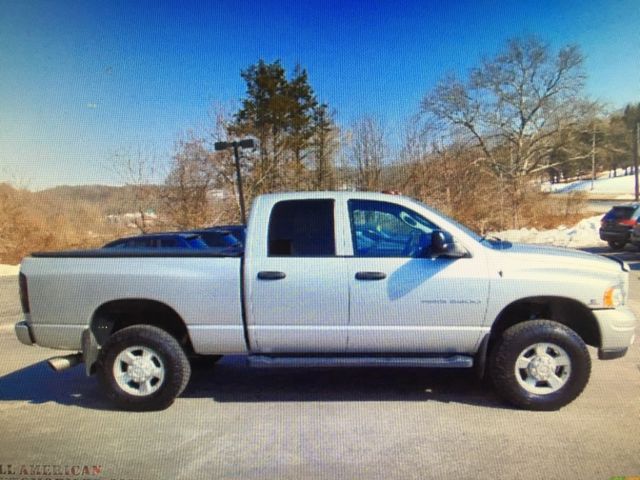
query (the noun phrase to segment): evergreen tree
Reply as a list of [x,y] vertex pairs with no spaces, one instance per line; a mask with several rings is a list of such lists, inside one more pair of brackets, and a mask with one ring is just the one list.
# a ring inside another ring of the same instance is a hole
[[316,105],[313,111],[312,122],[313,135],[311,139],[311,148],[313,153],[314,165],[314,173],[313,188],[317,190],[331,190],[335,188],[335,158],[339,145],[339,132],[325,103]]
[[254,194],[292,188],[299,189],[305,186],[306,169],[304,162],[313,136],[312,115],[317,102],[313,91],[309,84],[307,71],[297,66],[291,79],[287,79],[286,72],[278,60],[270,64],[261,59],[257,64],[251,66],[240,74],[247,84],[246,97],[234,118],[234,123],[230,128],[230,134],[240,136],[254,136],[260,143],[259,158],[253,170],[251,182],[254,187]]

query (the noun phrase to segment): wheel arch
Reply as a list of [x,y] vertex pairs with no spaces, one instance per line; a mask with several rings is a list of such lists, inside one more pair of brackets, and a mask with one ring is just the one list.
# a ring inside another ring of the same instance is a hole
[[516,300],[505,307],[496,318],[491,327],[491,344],[507,329],[516,324],[530,320],[543,319],[555,321],[564,325],[576,332],[586,344],[595,347],[600,347],[601,343],[600,330],[595,316],[589,308],[577,300],[565,297],[555,296],[534,296]]
[[189,354],[193,352],[193,348],[187,327],[181,316],[171,307],[160,301],[142,298],[112,300],[104,303],[95,310],[90,321],[89,328],[97,344],[101,347],[113,333],[133,325],[151,325],[160,328],[173,336],[185,350]]

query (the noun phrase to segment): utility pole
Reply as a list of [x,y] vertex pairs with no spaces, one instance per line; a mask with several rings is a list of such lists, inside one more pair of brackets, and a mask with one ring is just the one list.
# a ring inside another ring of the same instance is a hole
[[633,156],[634,166],[635,188],[635,201],[638,202],[639,200],[639,187],[638,164],[638,153],[640,138],[640,122],[636,122],[633,143]]

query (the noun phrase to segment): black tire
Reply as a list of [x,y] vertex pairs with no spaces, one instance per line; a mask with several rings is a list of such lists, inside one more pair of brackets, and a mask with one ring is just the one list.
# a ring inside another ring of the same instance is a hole
[[626,242],[624,241],[608,241],[609,248],[615,251],[621,250],[625,248]]
[[[98,377],[109,399],[122,409],[138,411],[162,410],[168,408],[187,386],[191,372],[190,363],[182,347],[172,335],[157,327],[146,325],[135,325],[118,331],[111,336],[102,348],[98,366]],[[146,375],[147,381],[137,382],[132,379],[136,374]],[[136,366],[131,365],[125,357],[142,363]],[[122,371],[122,376],[117,381],[115,371]],[[159,373],[147,375],[149,369]],[[152,389],[149,394],[142,390]]]
[[[568,404],[580,395],[589,380],[591,368],[591,360],[585,344],[576,332],[557,322],[546,320],[530,320],[508,328],[497,341],[490,354],[489,371],[494,386],[499,395],[512,404],[523,409],[546,411],[556,410]],[[529,362],[526,368],[521,368],[516,373],[516,363],[520,357],[520,364]],[[553,383],[544,379],[540,380],[539,376],[552,377]],[[540,356],[536,346],[546,352]],[[569,366],[558,366],[563,363]]]

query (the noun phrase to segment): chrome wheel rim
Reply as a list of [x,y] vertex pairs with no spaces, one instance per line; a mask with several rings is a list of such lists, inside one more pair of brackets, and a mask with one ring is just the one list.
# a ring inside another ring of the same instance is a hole
[[571,374],[571,361],[566,351],[562,348],[552,343],[541,342],[528,346],[518,356],[515,365],[515,375],[520,386],[530,393],[541,395],[551,394],[561,389],[567,382]]
[[159,355],[153,350],[144,346],[132,346],[127,348],[118,354],[114,362],[113,369],[113,375],[117,385],[124,391],[129,394],[136,396],[147,396],[156,392],[162,386],[165,376],[165,367]]

